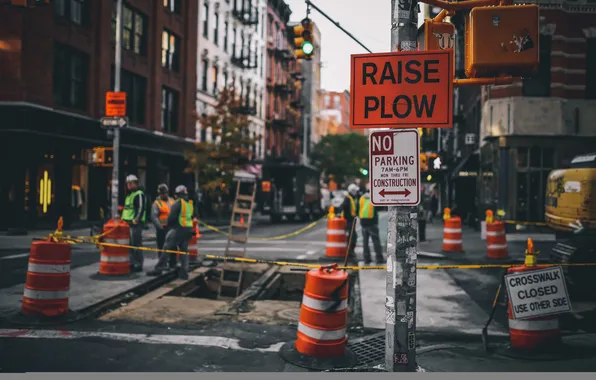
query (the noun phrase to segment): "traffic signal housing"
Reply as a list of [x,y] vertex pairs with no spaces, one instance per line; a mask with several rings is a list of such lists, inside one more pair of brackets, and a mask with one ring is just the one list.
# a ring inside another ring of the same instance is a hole
[[313,22],[308,17],[302,20],[300,24],[293,27],[294,43],[295,51],[295,55],[297,59],[303,59],[310,60],[314,54],[315,47],[314,46]]

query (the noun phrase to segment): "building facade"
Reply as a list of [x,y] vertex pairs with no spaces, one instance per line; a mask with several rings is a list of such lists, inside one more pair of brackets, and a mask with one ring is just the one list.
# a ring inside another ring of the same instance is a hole
[[[257,139],[252,151],[253,159],[260,159],[264,156],[266,93],[265,81],[266,75],[266,43],[265,45],[267,7],[266,0],[229,0],[223,1],[199,0],[198,46],[197,63],[197,93],[196,106],[197,114],[209,114],[217,103],[218,92],[223,88],[233,87],[242,101],[243,107],[238,111],[248,113],[251,124],[251,137]],[[196,127],[196,140],[200,142],[211,142],[213,137],[209,128],[203,128],[198,121]]]
[[[465,208],[482,220],[485,209],[503,210],[507,219],[526,222],[540,222],[544,220],[545,191],[548,174],[553,169],[565,167],[575,155],[596,151],[596,130],[592,124],[596,114],[596,16],[596,9],[584,1],[552,1],[540,1],[540,66],[536,74],[510,85],[484,87],[480,88],[462,87],[455,92],[455,125],[448,142],[452,165],[447,197],[450,204],[471,203]],[[463,69],[463,16],[458,22],[456,65],[461,73]],[[473,204],[470,189],[477,188]]]
[[322,102],[320,114],[321,126],[320,130],[323,135],[332,134],[340,134],[351,133],[349,114],[350,100],[350,95],[347,90],[342,92],[326,91],[322,91],[320,98]]
[[287,26],[291,12],[290,7],[282,0],[267,0],[267,100],[266,129],[267,159],[282,161],[299,161],[300,141],[300,113],[296,107],[299,103],[294,103],[292,96],[296,93],[295,80],[292,74],[298,72],[299,68],[295,58],[294,52],[289,43],[288,39]]
[[[105,115],[105,93],[113,88],[115,19],[115,1],[80,1],[54,0],[52,6],[26,9],[5,6],[0,14],[0,108],[2,144],[0,154],[2,162],[11,162],[1,180],[0,208],[12,217],[3,219],[0,228],[54,227],[59,216],[63,216],[67,225],[80,220],[98,220],[110,202],[111,168],[88,165],[88,157],[93,146],[112,146],[112,139],[100,126],[99,119]],[[124,184],[125,175],[135,173],[151,197],[160,182],[192,185],[192,180],[185,172],[184,150],[192,148],[195,135],[194,111],[196,90],[197,2],[188,0],[171,0],[155,2],[126,0],[123,9],[121,90],[127,92],[127,114],[130,125],[122,130],[120,184]],[[121,201],[125,191],[120,185]],[[41,189],[50,189],[43,197]]]

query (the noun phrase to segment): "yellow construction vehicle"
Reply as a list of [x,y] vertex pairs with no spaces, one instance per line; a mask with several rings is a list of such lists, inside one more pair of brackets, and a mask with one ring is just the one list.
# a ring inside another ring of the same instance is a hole
[[564,236],[568,233],[572,233],[578,230],[596,230],[596,153],[578,156],[573,159],[569,168],[554,170],[549,174],[546,191],[545,220],[548,226],[557,232],[557,235]]
[[[554,170],[549,174],[546,191],[545,218],[546,224],[555,232],[557,242],[551,252],[550,258],[553,263],[591,263],[596,262],[596,153],[579,156],[574,158],[568,168]],[[587,266],[585,267],[563,267],[568,287],[574,299],[596,299],[596,282],[592,280],[596,275],[596,267]]]

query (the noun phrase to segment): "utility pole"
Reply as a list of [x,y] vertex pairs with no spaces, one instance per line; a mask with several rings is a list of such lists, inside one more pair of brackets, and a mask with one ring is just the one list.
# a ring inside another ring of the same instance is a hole
[[308,132],[309,128],[308,127],[309,123],[308,122],[308,118],[310,117],[310,113],[303,113],[303,130],[302,155],[303,163],[304,165],[308,165],[308,153],[307,149],[308,139]]
[[[386,296],[385,318],[386,326],[385,369],[390,372],[415,372],[417,367],[416,360],[416,270],[418,245],[417,240],[417,207],[407,206],[389,206],[388,222]],[[391,51],[404,51],[417,50],[417,26],[419,9],[417,0],[391,0]]]
[[[119,161],[120,138],[121,128],[113,128],[113,161],[112,176],[111,199],[111,213],[113,219],[119,218],[118,206],[119,190]],[[115,37],[115,69],[114,92],[120,92],[121,67],[121,60],[122,20],[122,0],[117,0],[116,36]]]

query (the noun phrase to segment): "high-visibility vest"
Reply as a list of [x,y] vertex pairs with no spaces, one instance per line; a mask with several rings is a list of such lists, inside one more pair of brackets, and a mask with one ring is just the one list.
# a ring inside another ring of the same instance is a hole
[[171,206],[173,205],[174,201],[172,198],[168,198],[168,200],[164,201],[160,199],[157,199],[153,202],[158,206],[159,210],[159,219],[162,226],[166,225]]
[[[124,221],[132,221],[134,218],[134,203],[133,205],[134,200],[137,195],[144,194],[142,190],[139,189],[129,194],[128,194],[125,200],[124,206],[121,219]],[[143,208],[143,213],[140,218],[140,223],[145,223],[146,219],[146,207]]]
[[369,198],[362,196],[361,198],[360,196],[359,207],[359,218],[362,219],[373,219],[375,210]]
[[177,200],[181,203],[181,208],[179,216],[179,223],[181,227],[188,227],[193,228],[193,206],[191,202],[185,200],[181,198]]
[[[348,200],[349,198],[350,204],[351,214],[352,218],[355,217],[356,217],[356,204],[352,196],[351,195],[347,195]],[[342,210],[341,216],[342,218],[344,217],[344,213]]]

